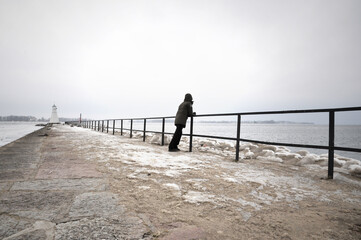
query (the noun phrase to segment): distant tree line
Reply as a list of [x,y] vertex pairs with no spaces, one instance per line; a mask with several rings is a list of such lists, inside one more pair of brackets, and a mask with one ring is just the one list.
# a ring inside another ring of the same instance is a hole
[[10,115],[12,116],[0,116],[0,121],[38,121],[38,119],[36,117],[32,116],[16,116]]
[[[46,118],[42,117],[43,118],[37,118],[33,116],[16,116],[10,115],[12,116],[0,116],[0,121],[14,121],[31,122],[49,122],[50,118]],[[60,123],[61,122],[72,121],[77,121],[80,119],[74,118],[59,118]]]

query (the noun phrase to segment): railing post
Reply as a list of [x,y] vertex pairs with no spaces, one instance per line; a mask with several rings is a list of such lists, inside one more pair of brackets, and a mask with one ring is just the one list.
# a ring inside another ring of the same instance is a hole
[[146,136],[146,119],[144,119],[144,124],[143,137],[143,142],[145,142]]
[[107,134],[109,131],[109,120],[107,120]]
[[130,128],[130,138],[132,138],[132,134],[133,124],[133,119],[131,119]]
[[100,119],[98,122],[98,131],[100,131]]
[[190,131],[189,146],[189,152],[192,152],[192,148],[193,134],[193,116],[191,116],[190,121]]
[[328,159],[328,177],[329,179],[333,179],[334,163],[334,143],[335,133],[335,113],[334,111],[330,111],[329,114],[329,140]]
[[164,146],[164,139],[165,125],[165,118],[163,118],[162,121],[162,144],[161,142],[162,146]]
[[104,132],[104,120],[102,120],[102,132]]
[[123,135],[123,118],[121,121],[121,135]]
[[115,133],[115,120],[113,120],[113,136]]
[[241,121],[241,116],[242,115],[238,114],[237,119],[237,133],[236,148],[236,162],[239,161],[239,155],[240,141],[240,137]]

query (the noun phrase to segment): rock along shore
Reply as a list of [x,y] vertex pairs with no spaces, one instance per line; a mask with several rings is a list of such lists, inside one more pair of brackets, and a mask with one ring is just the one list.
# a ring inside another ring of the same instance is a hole
[[123,136],[101,133],[86,129],[61,125],[57,125],[50,128],[44,128],[0,148],[0,239],[361,239],[361,186],[359,178],[336,172],[334,180],[321,179],[328,173],[321,167],[294,166],[281,163],[250,159],[235,163],[232,158],[209,153],[195,151],[191,153],[185,152],[169,153],[166,146],[153,145],[136,138],[129,139]]

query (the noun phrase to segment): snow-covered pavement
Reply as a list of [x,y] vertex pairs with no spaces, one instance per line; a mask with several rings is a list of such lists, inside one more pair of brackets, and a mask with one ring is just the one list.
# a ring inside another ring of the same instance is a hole
[[52,130],[58,134],[59,140],[69,141],[75,148],[76,154],[84,157],[86,161],[98,163],[100,171],[108,175],[112,190],[123,197],[122,203],[133,209],[150,221],[154,231],[158,231],[159,237],[175,234],[180,229],[194,225],[211,239],[227,238],[231,239],[304,238],[342,238],[357,239],[360,235],[360,228],[361,198],[361,181],[359,177],[359,161],[337,156],[334,180],[326,180],[327,173],[326,156],[319,156],[303,151],[292,153],[285,148],[264,145],[246,144],[241,146],[243,159],[239,162],[234,162],[233,144],[211,140],[195,139],[193,153],[187,152],[186,138],[179,147],[185,150],[177,153],[167,151],[167,146],[159,146],[159,136],[148,136],[146,142],[142,142],[141,135],[134,134],[132,139],[124,136],[106,134],[87,129],[65,126],[56,126]]

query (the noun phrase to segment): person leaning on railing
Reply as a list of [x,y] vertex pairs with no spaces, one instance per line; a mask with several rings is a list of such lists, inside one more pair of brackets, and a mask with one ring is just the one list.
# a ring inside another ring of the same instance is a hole
[[172,139],[169,145],[169,151],[172,152],[180,151],[178,147],[178,145],[182,136],[182,131],[186,126],[187,118],[197,114],[193,111],[193,99],[191,94],[187,93],[183,102],[179,105],[175,120],[175,123],[176,129]]

